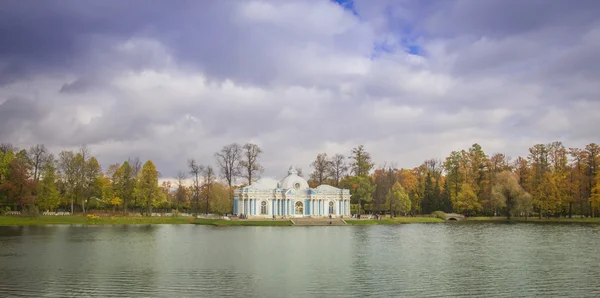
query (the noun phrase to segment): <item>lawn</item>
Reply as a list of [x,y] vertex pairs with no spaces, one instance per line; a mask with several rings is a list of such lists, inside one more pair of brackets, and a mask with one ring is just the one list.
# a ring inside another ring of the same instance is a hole
[[[573,216],[573,218],[548,218],[530,217],[526,218],[522,217],[512,217],[510,221],[513,222],[518,222],[541,223],[591,223],[600,224],[600,218],[582,218]],[[464,221],[471,222],[507,222],[506,217],[469,217]]]
[[127,217],[123,216],[101,217],[92,219],[82,215],[75,215],[71,216],[46,216],[32,217],[10,216],[0,216],[0,226],[30,226],[53,225],[87,224],[95,225],[112,224],[189,224],[193,223],[194,218],[190,217]]

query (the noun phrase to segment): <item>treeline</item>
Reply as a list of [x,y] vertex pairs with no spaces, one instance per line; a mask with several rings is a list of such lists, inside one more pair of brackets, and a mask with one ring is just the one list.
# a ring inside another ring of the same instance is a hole
[[360,212],[361,204],[369,212],[380,212],[426,214],[439,211],[489,216],[498,215],[541,216],[570,216],[574,214],[588,216],[598,216],[600,209],[600,175],[597,170],[600,160],[600,148],[595,142],[583,148],[566,148],[560,141],[548,144],[537,144],[530,148],[527,156],[512,159],[501,153],[487,155],[478,143],[465,150],[453,151],[443,160],[430,158],[414,169],[400,169],[393,163],[387,163],[375,169],[370,156],[362,146],[353,149],[349,158],[350,163],[346,166],[344,157],[338,154],[329,159],[326,153],[318,154],[312,165],[314,170],[308,182],[312,185],[327,183],[351,189],[353,203],[358,205],[355,212]]
[[[501,153],[487,155],[478,143],[465,150],[453,151],[444,159],[430,159],[413,169],[401,169],[394,163],[388,163],[375,167],[370,154],[362,145],[352,149],[349,155],[319,153],[311,164],[308,182],[313,187],[324,184],[350,189],[354,213],[383,212],[394,214],[428,214],[435,211],[456,212],[472,215],[565,216],[579,215],[598,216],[600,209],[600,175],[597,168],[600,161],[600,147],[593,143],[583,148],[566,148],[560,141],[549,144],[537,144],[530,148],[527,156],[512,159]],[[7,144],[0,144],[0,207],[4,210],[24,210],[29,212],[60,210],[79,212],[101,209],[114,211],[151,213],[153,209],[198,213],[231,213],[233,189],[247,185],[259,179],[264,170],[259,161],[263,152],[259,146],[250,143],[242,145],[233,142],[214,154],[215,167],[189,159],[186,168],[179,172],[174,182],[158,183],[159,173],[151,160],[143,163],[137,158],[110,165],[104,171],[87,146],[83,146],[76,151],[62,151],[55,156],[42,145],[36,145],[26,150]]]
[[[132,212],[150,214],[155,209],[181,212],[204,213],[213,212],[221,214],[231,212],[232,190],[237,179],[242,178],[249,183],[258,180],[264,168],[258,162],[262,150],[256,144],[230,144],[215,154],[217,171],[210,165],[199,164],[195,159],[189,159],[186,170],[180,171],[176,178],[176,182],[165,181],[159,184],[159,173],[151,160],[143,162],[138,158],[133,158],[121,163],[111,164],[104,170],[85,144],[76,151],[63,151],[54,156],[44,145],[36,145],[26,149],[20,149],[10,144],[4,143],[0,145],[0,212],[19,210],[28,214],[37,214],[41,211],[65,211],[86,213],[92,210],[102,210],[119,211],[125,214]],[[217,177],[222,177],[226,184],[218,182]],[[188,178],[192,181],[191,186],[187,184]]]

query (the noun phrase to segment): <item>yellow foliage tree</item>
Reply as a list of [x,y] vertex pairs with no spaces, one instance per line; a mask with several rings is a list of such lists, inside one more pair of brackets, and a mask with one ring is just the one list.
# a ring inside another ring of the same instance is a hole
[[453,209],[457,211],[466,213],[471,212],[479,212],[482,208],[481,204],[478,201],[478,199],[471,185],[467,183],[463,183],[460,191],[457,197],[452,203],[453,205]]
[[388,205],[390,209],[390,217],[397,213],[408,213],[411,209],[411,202],[409,197],[400,183],[396,182],[392,187],[388,193],[386,205]]

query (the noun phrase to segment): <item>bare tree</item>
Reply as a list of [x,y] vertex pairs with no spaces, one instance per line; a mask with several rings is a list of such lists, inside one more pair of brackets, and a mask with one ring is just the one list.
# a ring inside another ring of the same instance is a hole
[[91,174],[88,171],[87,163],[91,155],[91,151],[85,143],[79,149],[79,154],[81,158],[76,164],[77,167],[78,179],[77,183],[78,187],[78,196],[81,197],[81,205],[84,215],[86,212],[84,200],[85,194],[83,194],[89,190],[85,187],[87,183],[86,182]]
[[199,203],[200,183],[200,176],[203,170],[203,166],[198,164],[195,160],[196,159],[189,159],[188,162],[189,173],[192,175],[193,181],[193,188],[194,208],[194,212],[196,216],[198,212]]
[[334,186],[338,187],[339,185],[340,180],[345,177],[349,169],[347,164],[346,163],[346,157],[341,154],[337,154],[333,156],[332,157],[330,161],[331,166],[330,167],[330,173],[329,175],[333,181]]
[[[128,161],[127,161],[130,166],[132,170],[132,175],[135,181],[137,178],[142,166],[142,163],[139,157],[135,157],[133,158],[128,158]],[[134,199],[134,208],[138,206],[137,205],[138,196],[134,196],[133,201]]]
[[205,167],[203,167],[203,172],[202,170],[203,176],[203,183],[205,188],[206,186],[206,198],[205,196],[206,205],[205,214],[209,214],[209,201],[212,194],[212,185],[214,184],[215,180],[216,179],[214,170],[212,166],[209,165]]
[[228,184],[230,193],[230,198],[232,201],[232,186],[236,178],[240,176],[240,164],[242,149],[240,145],[236,143],[234,143],[223,147],[220,152],[215,152],[215,157],[222,177],[225,178]]
[[11,151],[16,153],[17,149],[18,148],[9,143],[1,143],[0,146],[0,152],[5,153]]
[[128,162],[132,168],[133,172],[133,176],[136,178],[143,165],[139,157],[135,157],[133,158],[128,158]]
[[68,195],[71,199],[70,201],[71,209],[70,211],[73,215],[74,203],[75,198],[77,191],[77,168],[75,165],[75,155],[73,151],[62,151],[59,155],[58,165],[64,180],[64,184],[66,187],[66,191]]
[[298,167],[295,167],[295,169],[297,173],[298,176],[303,177],[303,172],[302,168]]
[[41,173],[41,169],[45,166],[49,156],[49,152],[43,144],[38,144],[34,146],[31,146],[28,152],[28,157],[30,161],[34,171],[34,181],[37,182],[39,181]]
[[242,151],[242,158],[240,162],[240,165],[243,170],[241,176],[247,180],[249,185],[254,181],[260,178],[260,174],[264,172],[264,168],[258,163],[258,160],[262,151],[258,145],[250,143],[248,143],[243,146]]
[[310,176],[311,180],[315,181],[319,185],[323,184],[329,178],[332,173],[331,166],[332,168],[332,161],[329,160],[326,153],[319,153],[316,158],[311,164],[314,169]]
[[176,202],[176,209],[177,213],[179,211],[178,209],[182,201],[184,200],[185,196],[185,189],[184,182],[187,177],[186,178],[186,173],[182,171],[179,171],[176,178],[177,178]]

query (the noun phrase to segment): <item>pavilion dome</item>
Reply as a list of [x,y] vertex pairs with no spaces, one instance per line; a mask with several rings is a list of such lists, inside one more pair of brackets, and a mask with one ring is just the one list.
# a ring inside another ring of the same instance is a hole
[[288,189],[292,188],[295,189],[306,189],[310,188],[306,180],[298,175],[298,173],[293,166],[290,166],[288,173],[288,175],[279,182],[278,185],[279,188]]

